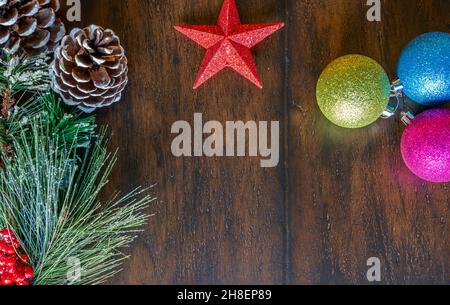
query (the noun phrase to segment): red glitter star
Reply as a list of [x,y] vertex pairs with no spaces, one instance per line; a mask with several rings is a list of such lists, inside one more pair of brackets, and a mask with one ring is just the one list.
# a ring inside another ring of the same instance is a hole
[[262,83],[256,68],[251,51],[252,46],[253,47],[284,26],[284,23],[254,24],[241,24],[235,0],[224,0],[221,12],[218,20],[217,25],[183,26],[177,26],[174,28],[207,50],[194,85],[194,89],[196,89],[220,71],[227,67],[231,68],[252,82],[260,88],[262,88]]

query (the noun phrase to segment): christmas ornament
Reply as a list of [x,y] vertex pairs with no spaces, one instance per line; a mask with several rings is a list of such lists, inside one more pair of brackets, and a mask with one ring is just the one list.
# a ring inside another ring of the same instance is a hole
[[53,51],[56,46],[65,34],[65,29],[64,25],[60,19],[55,16],[60,7],[59,0],[0,0],[0,46],[9,50],[14,53],[21,50],[29,54],[34,54],[41,53],[45,51]]
[[434,109],[425,112],[419,115],[408,125],[403,134],[401,142],[401,150],[405,163],[412,172],[423,180],[439,183],[446,182],[450,182],[450,110],[446,109]]
[[176,30],[183,34],[207,50],[194,85],[194,89],[196,89],[216,74],[227,67],[231,68],[262,89],[262,83],[259,76],[250,49],[284,26],[284,23],[254,24],[241,24],[239,14],[236,5],[235,0],[225,0],[216,25],[184,26],[175,26]]
[[54,62],[52,64],[52,82],[54,90],[61,95],[65,103],[78,106],[82,110],[86,112],[91,112],[100,107],[108,106],[119,101],[128,81],[127,72],[128,74],[127,59],[119,39],[113,31],[108,29],[106,30],[96,25],[92,25],[83,29],[77,28],[71,31],[70,35],[65,36],[62,41],[60,46],[56,49]]
[[34,272],[32,267],[28,265],[29,259],[27,255],[20,252],[20,244],[11,230],[6,228],[0,231],[0,285],[29,285],[34,276]]
[[408,44],[400,56],[398,67],[398,75],[404,87],[403,91],[409,98],[418,103],[427,106],[441,104],[450,101],[450,34],[441,32],[434,32],[421,35]]
[[373,59],[360,55],[348,55],[337,59],[327,66],[320,76],[316,89],[318,105],[323,113],[330,121],[339,126],[346,128],[359,128],[367,126],[376,121],[384,112],[389,102],[391,89],[390,83],[387,75],[383,68]]

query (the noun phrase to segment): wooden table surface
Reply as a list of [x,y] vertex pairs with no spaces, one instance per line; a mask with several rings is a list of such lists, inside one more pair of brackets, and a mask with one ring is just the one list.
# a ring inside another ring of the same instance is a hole
[[[399,142],[403,127],[398,118],[378,122],[366,129],[346,130],[332,125],[321,115],[315,100],[315,84],[323,68],[336,57],[351,53],[365,54],[379,61],[394,80],[397,59],[404,45],[416,36],[428,31],[450,31],[450,0],[382,0],[382,22],[367,22],[366,15],[368,8],[365,0],[236,0],[243,23],[286,22],[287,26],[254,49],[255,60],[265,87],[262,91],[231,71],[225,71],[195,92],[192,88],[204,51],[174,31],[173,26],[179,24],[215,24],[223,0],[83,0],[81,25],[94,23],[114,29],[121,38],[129,58],[130,83],[122,103],[98,112],[99,122],[109,125],[113,134],[112,147],[119,147],[119,160],[104,198],[115,188],[127,191],[139,185],[157,184],[155,191],[159,201],[147,211],[155,214],[134,246],[126,252],[131,255],[123,270],[111,283],[120,284],[366,284],[367,258],[377,257],[381,260],[382,284],[450,284],[449,233],[449,184],[428,184],[414,177],[403,164],[399,150]],[[259,158],[175,158],[171,152],[171,125],[177,120],[192,122],[195,111],[203,113],[204,121],[281,121],[281,160],[278,168],[260,168]]]

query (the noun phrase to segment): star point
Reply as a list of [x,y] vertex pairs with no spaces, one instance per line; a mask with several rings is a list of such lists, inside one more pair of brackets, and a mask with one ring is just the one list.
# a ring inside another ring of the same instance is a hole
[[251,50],[250,49],[283,27],[285,23],[251,24],[241,24],[239,15],[235,0],[224,0],[220,14],[216,25],[208,25],[176,26],[175,29],[199,45],[206,49],[206,53],[202,62],[198,75],[194,84],[194,89],[198,88],[215,75],[226,68],[230,68],[240,74],[260,88],[262,88],[262,82],[258,74]]

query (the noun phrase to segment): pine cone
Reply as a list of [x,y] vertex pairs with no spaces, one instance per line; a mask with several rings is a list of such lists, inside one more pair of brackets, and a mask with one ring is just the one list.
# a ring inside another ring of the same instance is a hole
[[53,51],[65,34],[66,30],[64,25],[60,19],[55,16],[60,7],[59,0],[0,0],[0,46],[13,52],[22,51],[30,55],[35,55],[47,51]]
[[61,46],[56,49],[54,62],[52,64],[52,81],[54,90],[61,95],[66,104],[78,106],[82,110],[86,112],[91,112],[100,107],[108,106],[120,100],[122,92],[125,88],[128,81],[127,75],[128,71],[127,60],[119,39],[112,30],[102,28],[94,25],[82,29],[77,28],[71,31],[70,35],[65,36],[62,41]]

